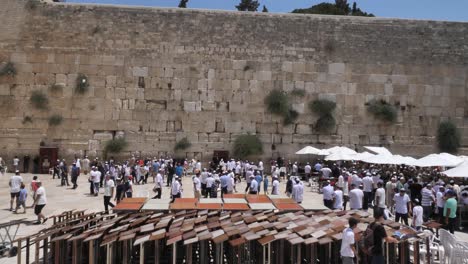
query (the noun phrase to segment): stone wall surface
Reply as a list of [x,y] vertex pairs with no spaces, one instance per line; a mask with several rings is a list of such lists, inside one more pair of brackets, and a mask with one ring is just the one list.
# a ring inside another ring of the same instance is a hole
[[[50,3],[26,6],[24,0],[2,0],[0,11],[0,62],[12,61],[19,72],[14,76],[0,77],[0,155],[9,156],[14,154],[37,153],[40,142],[59,146],[61,155],[100,154],[105,141],[122,134],[130,143],[127,151],[139,151],[144,155],[172,154],[175,142],[187,136],[193,145],[179,155],[210,159],[214,150],[230,150],[237,134],[256,133],[264,144],[265,157],[291,154],[307,144],[322,147],[337,145],[355,146],[382,145],[402,154],[421,155],[436,151],[435,135],[440,120],[452,119],[462,131],[464,142],[468,144],[466,95],[468,67],[468,23],[329,16],[232,12],[182,9],[166,9]],[[293,97],[293,107],[301,114],[293,125],[283,126],[281,118],[267,112],[263,99],[274,87],[289,92],[295,89],[303,89],[306,95]],[[318,117],[308,109],[307,103],[318,98],[331,99],[337,103],[335,114],[337,125],[332,134],[321,134],[315,131],[314,124]],[[398,118],[394,125],[377,120],[367,112],[365,104],[373,99],[383,99],[398,107]],[[40,90],[48,95],[50,102],[48,110],[38,110],[31,106],[29,99],[33,90]],[[82,95],[74,93],[77,77],[81,73],[89,78],[90,90]],[[53,114],[63,115],[63,123],[58,126],[50,126],[47,119]],[[27,115],[33,122],[24,122]]]

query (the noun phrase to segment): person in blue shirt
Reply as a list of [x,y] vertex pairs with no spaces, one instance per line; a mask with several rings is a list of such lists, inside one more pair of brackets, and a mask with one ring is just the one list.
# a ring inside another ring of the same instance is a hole
[[258,188],[257,192],[260,193],[261,188],[261,184],[263,180],[263,178],[259,172],[260,171],[255,171],[255,180],[256,180],[258,184]]
[[17,204],[16,212],[18,212],[18,210],[22,205],[23,209],[23,213],[26,213],[26,205],[27,195],[27,191],[25,187],[24,183],[21,183],[18,201]]
[[183,166],[179,163],[178,162],[175,170],[175,173],[179,178],[182,177],[183,171]]
[[225,196],[223,195],[228,193],[228,181],[232,180],[228,173],[224,173],[220,178],[221,192],[222,197],[224,197]]

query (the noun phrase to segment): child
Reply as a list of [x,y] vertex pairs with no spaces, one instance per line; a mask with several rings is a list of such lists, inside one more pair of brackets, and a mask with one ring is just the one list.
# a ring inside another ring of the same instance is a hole
[[26,213],[26,208],[27,190],[26,191],[25,186],[23,182],[20,187],[20,191],[18,200],[17,205],[16,212],[18,212],[18,210],[20,207],[21,205],[23,208],[23,213]]
[[[38,176],[33,176],[33,179],[30,185],[30,188],[32,192],[32,196],[33,202],[34,204],[35,198],[35,194],[38,188],[37,183]],[[31,208],[35,206],[33,205],[35,204],[31,205]]]

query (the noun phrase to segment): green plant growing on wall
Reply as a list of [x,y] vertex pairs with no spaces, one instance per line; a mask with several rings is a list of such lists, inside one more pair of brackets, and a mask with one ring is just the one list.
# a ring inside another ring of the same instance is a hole
[[25,124],[30,123],[34,122],[33,121],[32,117],[28,116],[24,116],[22,123]]
[[301,89],[294,89],[291,91],[291,95],[294,96],[300,97],[304,97],[306,93],[305,90]]
[[55,114],[49,117],[49,125],[52,126],[56,126],[60,125],[63,121],[63,117],[62,116],[58,114]]
[[315,129],[320,132],[324,133],[329,132],[335,127],[336,123],[333,113],[336,107],[336,103],[332,101],[325,99],[319,99],[313,101],[309,103],[309,109],[313,112],[319,116],[319,117],[315,125]]
[[40,1],[38,0],[28,0],[25,5],[25,8],[28,10],[35,10],[37,8],[40,3]]
[[288,96],[283,91],[276,89],[274,89],[269,93],[265,99],[265,104],[267,105],[267,109],[270,113],[278,115],[283,116],[288,113],[289,107]]
[[461,138],[460,131],[452,121],[448,120],[449,121],[444,121],[440,123],[438,128],[437,135],[437,139],[438,147],[441,152],[456,153],[461,145]]
[[30,98],[30,102],[33,106],[33,107],[37,109],[44,110],[48,108],[48,105],[49,101],[47,96],[42,91],[36,90],[34,91],[33,91]]
[[8,62],[1,68],[0,73],[0,77],[5,76],[15,76],[17,72],[17,71],[13,63],[12,62]]
[[299,114],[296,110],[292,109],[289,109],[287,113],[284,117],[283,122],[284,125],[288,125],[293,124],[296,119],[298,118]]
[[397,109],[393,106],[383,100],[373,100],[368,103],[367,108],[368,112],[369,112],[374,115],[374,117],[383,121],[391,123],[395,122],[397,118]]
[[183,138],[175,144],[174,149],[175,151],[188,149],[191,145],[190,141],[185,137]]
[[241,135],[236,138],[234,142],[233,151],[234,155],[239,158],[244,158],[253,155],[258,155],[263,153],[263,146],[261,142],[257,136],[255,135],[245,134],[247,135]]
[[128,142],[123,138],[116,138],[106,142],[104,148],[104,152],[105,154],[110,153],[116,153],[116,154],[121,152],[128,146]]
[[81,94],[83,94],[87,92],[89,88],[89,81],[87,76],[83,74],[78,74],[76,81],[76,87],[75,92]]

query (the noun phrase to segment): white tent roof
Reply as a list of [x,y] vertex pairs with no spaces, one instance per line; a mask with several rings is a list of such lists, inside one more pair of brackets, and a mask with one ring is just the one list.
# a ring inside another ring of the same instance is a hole
[[463,159],[447,153],[442,153],[440,154],[431,154],[424,157],[418,160],[417,160],[410,165],[412,165],[420,167],[433,167],[437,166],[450,167],[456,167],[456,166],[461,164],[464,160]]
[[468,161],[466,161],[464,162],[458,166],[449,170],[443,171],[442,173],[449,177],[468,177]]
[[371,153],[364,151],[366,152],[358,153],[355,155],[355,160],[360,161],[361,161],[365,159],[375,156],[375,155]]
[[365,148],[377,154],[392,155],[392,154],[387,148],[383,147],[364,146],[364,148]]
[[325,157],[325,160],[334,161],[340,161],[338,160],[345,161],[360,161],[367,158],[374,156],[375,155],[368,152],[366,152],[353,154],[349,154],[341,152],[335,152]]
[[367,163],[378,164],[386,164],[393,165],[400,164],[395,158],[393,155],[387,155],[379,154],[368,158],[363,159],[362,161]]
[[412,163],[416,162],[416,159],[408,156],[394,155],[393,156],[393,157],[397,163],[395,164],[400,164],[409,165],[414,164]]
[[349,154],[353,155],[358,153],[357,152],[347,147],[344,147],[336,146],[326,150],[330,152],[330,154],[334,154],[338,153],[343,154]]
[[320,149],[315,148],[310,146],[307,146],[305,147],[300,150],[296,152],[296,154],[303,155],[308,154],[319,155]]

